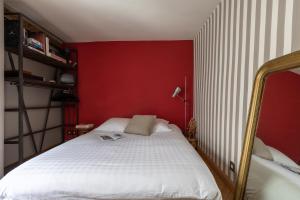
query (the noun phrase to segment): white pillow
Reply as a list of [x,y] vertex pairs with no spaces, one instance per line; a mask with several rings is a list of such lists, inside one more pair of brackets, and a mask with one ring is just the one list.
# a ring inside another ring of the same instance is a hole
[[128,118],[110,118],[94,130],[97,130],[95,131],[110,132],[121,132],[123,133],[128,124],[130,119]]
[[152,133],[165,132],[169,132],[173,130],[169,127],[168,123],[170,123],[166,120],[162,119],[156,119],[156,122],[153,128]]
[[270,146],[268,146],[268,148],[270,151],[272,155],[274,162],[276,162],[285,166],[293,167],[296,168],[300,168],[300,166],[287,156],[283,153],[276,149]]
[[268,145],[265,145],[263,141],[260,138],[256,137],[255,137],[254,141],[253,150],[253,154],[260,157],[268,160],[273,161],[273,158],[271,153],[267,146]]

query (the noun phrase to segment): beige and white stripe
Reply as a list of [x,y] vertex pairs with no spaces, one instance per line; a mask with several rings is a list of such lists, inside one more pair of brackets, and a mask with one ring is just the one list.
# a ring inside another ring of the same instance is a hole
[[[295,20],[300,12],[300,5],[299,0],[222,0],[203,25],[194,40],[194,53],[195,59],[194,74],[194,116],[198,124],[198,133],[199,145],[216,163],[228,175],[234,180],[235,174],[229,170],[229,162],[232,161],[238,165],[242,147],[243,134],[245,127],[247,111],[249,104],[252,89],[252,85],[256,71],[263,63],[271,59],[296,50],[300,50],[300,44],[293,44],[299,41],[300,36],[299,19]],[[284,8],[284,12],[279,12],[279,8]]]

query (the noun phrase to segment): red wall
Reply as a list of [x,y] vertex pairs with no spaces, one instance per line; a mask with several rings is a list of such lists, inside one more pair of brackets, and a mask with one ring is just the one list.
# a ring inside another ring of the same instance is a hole
[[284,153],[298,163],[300,162],[300,144],[299,146],[300,138],[300,76],[294,73],[290,72],[280,72],[282,73],[273,74],[267,79],[265,91],[264,91],[262,107],[260,115],[258,130],[257,134],[267,145],[272,146],[277,149]]
[[188,84],[189,118],[192,112],[193,70],[193,41],[146,41],[144,42],[101,42],[79,43],[71,45],[78,48],[79,68],[79,95],[80,99],[79,110],[79,121],[82,123],[92,123],[99,124],[111,117],[130,117],[135,114],[153,114],[177,124],[182,128],[184,127],[184,104],[178,98],[174,99],[171,96],[176,86],[184,87],[184,76],[186,75],[188,79]]

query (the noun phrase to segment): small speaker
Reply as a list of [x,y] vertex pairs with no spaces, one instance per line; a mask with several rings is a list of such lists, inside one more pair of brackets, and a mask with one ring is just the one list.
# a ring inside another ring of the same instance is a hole
[[19,21],[15,20],[5,20],[5,46],[13,47],[17,47],[19,43],[19,28],[20,24]]

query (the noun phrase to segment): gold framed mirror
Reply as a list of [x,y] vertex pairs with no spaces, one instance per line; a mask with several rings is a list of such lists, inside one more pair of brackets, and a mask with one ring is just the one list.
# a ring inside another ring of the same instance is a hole
[[[234,200],[251,199],[267,199],[262,194],[257,198],[246,198],[247,187],[247,183],[250,171],[251,159],[253,155],[253,146],[257,144],[256,138],[262,105],[263,97],[265,90],[267,79],[273,75],[279,73],[294,70],[298,67],[300,70],[300,51],[290,54],[270,61],[264,64],[257,73],[253,86],[251,101],[248,114],[247,124],[244,137],[244,143],[238,175],[236,183]],[[265,185],[260,182],[259,190],[262,190]],[[297,179],[300,180],[300,174],[295,174],[295,176],[299,176]],[[280,167],[283,167],[276,162],[275,164]],[[294,199],[300,199],[300,196],[296,195],[298,196]],[[300,123],[300,116],[299,118],[299,125]],[[271,162],[270,160],[265,162]],[[282,116],[283,118],[286,116]],[[297,164],[299,165],[299,161]],[[300,74],[299,79],[300,81]],[[299,192],[300,195],[300,189]]]

